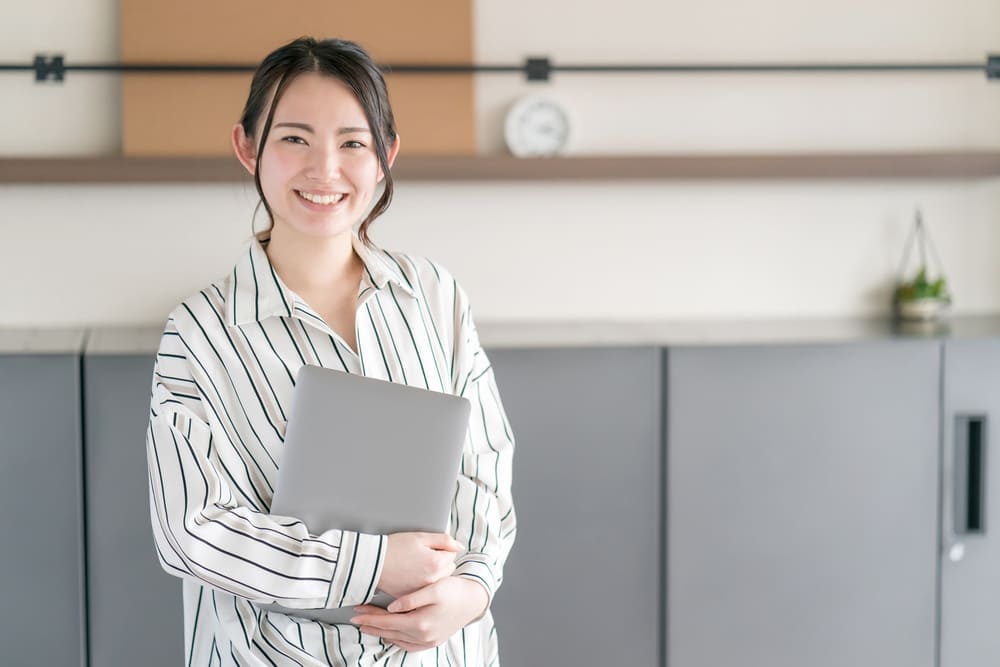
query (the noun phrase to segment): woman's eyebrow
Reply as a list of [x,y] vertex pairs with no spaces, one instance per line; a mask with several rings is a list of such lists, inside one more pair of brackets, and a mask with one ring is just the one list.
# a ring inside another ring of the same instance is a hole
[[309,125],[304,123],[294,122],[282,122],[274,125],[273,128],[288,127],[300,129],[307,132],[314,133],[314,129]]
[[[282,122],[272,125],[274,129],[285,127],[300,129],[310,133],[315,133],[314,128],[309,124],[298,122]],[[338,129],[337,134],[366,133],[370,133],[369,129],[365,127],[346,126]]]

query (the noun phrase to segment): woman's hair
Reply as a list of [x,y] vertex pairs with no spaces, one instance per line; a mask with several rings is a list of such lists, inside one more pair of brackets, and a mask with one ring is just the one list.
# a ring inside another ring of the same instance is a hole
[[[393,192],[393,181],[389,167],[387,153],[396,138],[396,129],[385,82],[380,70],[363,48],[354,42],[337,39],[316,39],[309,37],[301,37],[269,53],[255,71],[246,103],[240,121],[246,135],[254,139],[258,146],[254,179],[257,190],[273,227],[274,217],[262,189],[259,175],[262,155],[278,103],[290,83],[302,73],[313,72],[336,78],[349,87],[364,110],[373,137],[376,154],[384,176],[384,187],[381,196],[359,227],[359,239],[370,245],[367,233],[368,226],[388,208]],[[273,97],[266,119],[258,126],[272,89]]]

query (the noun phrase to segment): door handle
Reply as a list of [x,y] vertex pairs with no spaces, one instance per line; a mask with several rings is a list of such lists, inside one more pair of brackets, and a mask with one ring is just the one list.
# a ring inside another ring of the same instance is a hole
[[954,562],[960,561],[965,555],[964,536],[986,535],[986,467],[988,447],[987,416],[962,414],[955,417],[953,476],[953,528],[954,540],[948,552],[949,558]]

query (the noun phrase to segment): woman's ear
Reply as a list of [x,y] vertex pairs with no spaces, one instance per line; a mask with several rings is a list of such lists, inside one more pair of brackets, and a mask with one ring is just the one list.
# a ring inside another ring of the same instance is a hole
[[[391,168],[399,151],[400,145],[400,136],[397,134],[393,143],[390,147],[387,153],[387,165]],[[377,179],[377,182],[381,182],[384,177],[383,169],[379,168]]]
[[232,143],[235,154],[241,163],[252,176],[255,172],[256,164],[256,153],[253,138],[247,136],[243,128],[242,124],[238,123],[234,125],[232,132]]

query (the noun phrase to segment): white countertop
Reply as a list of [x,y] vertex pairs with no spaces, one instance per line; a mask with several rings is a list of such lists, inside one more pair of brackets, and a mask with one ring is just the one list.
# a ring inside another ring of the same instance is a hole
[[[889,319],[796,319],[658,322],[619,321],[482,322],[478,325],[481,341],[487,349],[517,348],[594,347],[664,347],[720,345],[814,344],[916,338],[948,339],[1000,337],[1000,315],[954,317],[939,323],[919,324],[898,324]],[[85,350],[87,354],[151,354],[157,349],[162,330],[160,326],[131,326],[64,329],[0,329],[0,354],[73,353]]]
[[69,354],[78,353],[84,349],[87,332],[84,328],[54,328],[4,329],[0,328],[0,354]]

